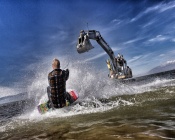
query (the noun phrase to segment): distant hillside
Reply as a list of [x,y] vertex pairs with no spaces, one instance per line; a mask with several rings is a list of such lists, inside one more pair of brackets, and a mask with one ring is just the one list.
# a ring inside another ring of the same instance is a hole
[[151,74],[160,72],[165,71],[166,71],[170,70],[175,69],[175,60],[171,60],[173,61],[167,61],[166,63],[156,67],[150,70],[147,74]]

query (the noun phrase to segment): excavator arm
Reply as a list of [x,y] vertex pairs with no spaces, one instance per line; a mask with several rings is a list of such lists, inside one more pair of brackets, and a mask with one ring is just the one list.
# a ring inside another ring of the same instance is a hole
[[91,30],[85,32],[83,29],[80,33],[79,42],[77,46],[77,49],[78,53],[83,53],[88,51],[93,48],[95,48],[91,45],[91,41],[90,43],[89,39],[96,40],[98,44],[102,47],[109,56],[112,62],[113,70],[115,71],[117,70],[117,66],[115,62],[115,56],[113,51],[109,46],[105,40],[104,40],[99,31]]
[[[116,59],[113,51],[107,43],[103,38],[100,33],[99,31],[94,30],[90,30],[86,31],[82,30],[80,31],[80,35],[78,39],[77,50],[78,53],[83,53],[88,51],[94,48],[91,43],[90,40],[90,39],[94,40],[98,41],[97,42],[104,50],[109,56],[111,60],[112,64],[112,66],[111,71],[118,75],[119,75],[119,71],[121,68],[117,62],[116,63]],[[110,62],[111,61],[107,61],[108,66],[111,65]],[[124,71],[123,69],[123,74],[125,75],[125,69]],[[126,75],[123,79],[128,77],[126,77]],[[122,68],[124,69],[124,67]]]

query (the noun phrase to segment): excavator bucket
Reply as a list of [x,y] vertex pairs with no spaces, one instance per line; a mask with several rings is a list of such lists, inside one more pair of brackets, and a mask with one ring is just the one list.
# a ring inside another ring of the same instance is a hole
[[80,36],[78,40],[77,48],[77,52],[79,53],[83,53],[88,51],[94,48],[91,43],[87,35],[85,34],[81,34],[80,32]]

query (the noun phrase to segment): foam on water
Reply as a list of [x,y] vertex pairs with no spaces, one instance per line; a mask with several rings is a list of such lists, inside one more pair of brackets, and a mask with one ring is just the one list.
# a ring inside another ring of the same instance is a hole
[[[152,86],[153,87],[160,86],[166,86],[166,83],[168,83],[172,80],[162,79],[164,80],[156,79],[150,83],[141,85],[129,85],[118,83],[115,81],[111,80],[107,77],[107,73],[102,73],[102,71],[96,70],[93,66],[88,64],[88,65],[84,62],[77,61],[69,64],[70,76],[69,80],[67,82],[67,89],[75,89],[79,95],[79,98],[77,102],[83,103],[81,105],[77,103],[77,104],[67,107],[49,112],[43,115],[39,114],[36,108],[35,108],[33,112],[29,112],[19,117],[22,119],[39,120],[47,118],[71,116],[74,115],[89,113],[101,112],[109,110],[115,107],[119,107],[121,105],[130,105],[134,104],[134,100],[133,102],[120,99],[106,103],[102,103],[99,99],[106,98],[116,97],[116,96],[132,94],[137,94],[153,90]],[[41,93],[41,91],[47,87],[47,80],[46,73],[45,73],[38,79],[39,81],[36,80],[32,86],[34,86],[33,89],[36,89],[37,93]],[[46,92],[42,95],[37,104],[41,103],[46,102],[48,99]],[[38,89],[38,85],[42,86],[41,90]]]
[[0,98],[8,96],[13,95],[19,94],[21,91],[21,89],[19,88],[13,88],[15,87],[11,88],[7,87],[2,87],[1,85],[0,90]]
[[[56,110],[47,113],[43,115],[39,114],[39,113],[36,107],[32,111],[25,111],[25,113],[20,116],[14,118],[13,120],[19,124],[24,125],[25,121],[27,123],[31,121],[39,121],[48,118],[54,118],[71,116],[81,114],[86,114],[106,111],[118,107],[128,105],[132,105],[136,102],[132,101],[129,101],[118,98],[116,100],[112,100],[106,103],[101,102],[99,99],[105,98],[108,99],[112,97],[121,96],[119,95],[137,94],[142,93],[146,91],[155,90],[156,86],[160,87],[172,84],[170,80],[165,79],[163,80],[157,79],[147,84],[139,85],[131,85],[118,83],[114,80],[110,80],[107,76],[107,71],[105,74],[102,70],[98,70],[91,64],[87,64],[87,62],[75,61],[74,62],[70,62],[68,67],[70,71],[70,76],[67,82],[67,89],[75,89],[78,94],[79,94],[79,98],[76,103],[71,106]],[[48,65],[51,63],[53,56],[44,60],[39,66],[38,64],[29,66],[29,69],[35,71],[36,74],[31,85],[28,86],[28,91],[30,96],[35,98],[36,104],[45,103],[48,99],[46,89],[48,85],[47,76],[49,71],[51,71],[51,65]],[[64,58],[60,59],[62,65],[66,65],[70,59]],[[10,126],[11,124],[9,123],[5,126]],[[5,130],[4,128],[0,130]]]

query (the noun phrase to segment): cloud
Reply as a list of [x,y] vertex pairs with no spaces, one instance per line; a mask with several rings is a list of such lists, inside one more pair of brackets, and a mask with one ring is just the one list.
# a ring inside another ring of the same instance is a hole
[[156,5],[156,6],[148,8],[144,11],[137,15],[136,17],[132,18],[130,22],[133,22],[139,19],[145,15],[149,13],[157,10],[158,8],[159,10],[160,5]]
[[[143,65],[145,63],[150,61],[150,57],[151,59],[153,54],[154,56],[154,53],[146,53],[148,54],[143,54],[135,56],[127,62],[132,63],[134,64],[132,65]],[[138,60],[139,60],[139,61],[138,62]]]
[[126,45],[129,44],[142,40],[144,38],[137,38],[135,39],[134,39],[127,41],[124,43],[122,44]]
[[161,13],[171,9],[175,8],[175,2],[169,2],[171,3],[166,4],[168,3],[162,4],[162,3],[158,5],[147,8],[147,9],[139,14],[135,17],[130,20],[130,22],[133,22],[141,18],[147,14],[155,11],[159,13]]
[[173,57],[174,59],[175,51],[174,49],[170,51],[166,54],[170,54],[169,55],[171,54]]
[[[107,52],[102,52],[104,53],[101,53],[97,55],[96,55],[93,57],[91,57],[85,60],[85,62],[91,61],[102,57],[109,54],[105,53]],[[113,52],[120,50],[121,49],[116,48],[112,48]]]
[[130,20],[130,22],[133,22],[139,19],[145,15],[158,9],[159,9],[160,5],[156,5],[156,6],[148,8],[144,11],[140,13],[135,17]]
[[128,61],[129,66],[132,68],[134,75],[138,75],[142,74],[146,72],[151,68],[155,66],[156,63],[154,63],[160,60],[160,58],[158,59],[155,58],[155,52],[151,52],[153,53],[148,53],[134,56],[133,58]]
[[166,55],[165,54],[161,54],[158,56],[162,57]]
[[100,32],[101,33],[105,34],[103,33],[108,33],[117,29],[118,28],[122,25],[122,26],[126,24],[126,21],[118,19],[114,19],[108,23],[110,24],[106,26],[106,25],[101,27],[99,26],[94,27],[94,29],[98,29]]
[[155,37],[151,38],[143,43],[145,44],[156,43],[168,41],[171,42],[175,42],[175,38],[173,38],[173,35],[158,35]]
[[167,4],[164,4],[159,10],[159,12],[162,12],[175,8],[175,2],[171,2]]
[[123,20],[118,19],[114,19],[110,22],[116,25],[120,24],[122,21]]
[[85,62],[86,62],[97,59],[106,55],[106,52],[102,52],[104,53],[101,53],[93,57],[86,59]]
[[144,25],[143,26],[142,28],[145,28],[155,23],[157,21],[154,19],[151,21],[150,21]]
[[165,36],[159,35],[157,35],[157,36],[153,38],[148,40],[150,42],[157,42],[164,41],[169,39],[170,38]]
[[137,55],[139,56],[135,56],[127,62],[131,63],[138,60],[144,56],[142,55]]
[[175,64],[175,60],[169,60],[171,61],[167,61],[164,65],[163,63],[162,66],[165,66],[169,64]]
[[172,41],[175,42],[175,38],[173,38]]
[[59,33],[54,34],[51,36],[49,37],[54,40],[57,39],[57,40],[60,39],[58,40],[63,41],[68,37],[68,33],[67,32],[62,30],[62,31],[57,32]]
[[129,66],[133,69],[133,73],[139,75],[137,74],[142,74],[155,67],[156,66],[158,66],[168,61],[169,61],[169,63],[173,62],[168,60],[173,60],[174,63],[174,59],[175,51],[174,49],[167,51],[166,51],[163,52],[165,53],[160,53],[160,51],[155,51],[150,53],[138,55],[135,56],[128,61]]

